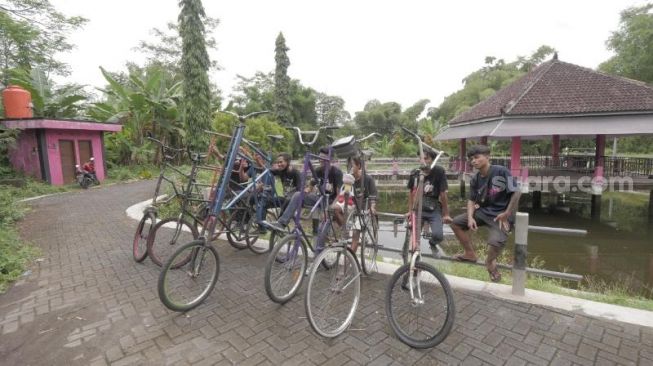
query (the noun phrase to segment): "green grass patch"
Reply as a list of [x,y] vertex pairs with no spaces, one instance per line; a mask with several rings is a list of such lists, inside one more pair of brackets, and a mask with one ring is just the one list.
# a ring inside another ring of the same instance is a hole
[[[610,283],[590,277],[586,277],[583,282],[579,284],[573,281],[566,281],[537,275],[529,274],[527,278],[526,288],[536,290],[594,301],[639,309],[653,311],[653,290],[648,289],[648,293],[637,292],[634,281],[623,280],[617,283]],[[486,267],[446,261],[435,261],[428,255],[424,255],[424,260],[433,264],[443,273],[455,276],[489,282],[489,276]],[[486,246],[479,236],[472,236],[472,240],[479,258],[486,258]],[[511,263],[512,247],[507,247],[503,252],[498,260],[499,263]],[[545,263],[537,256],[529,260],[528,267],[540,269],[544,268]],[[511,270],[501,269],[502,277],[501,284],[512,285]],[[456,239],[450,239],[445,247],[445,251],[453,253],[458,249]]]

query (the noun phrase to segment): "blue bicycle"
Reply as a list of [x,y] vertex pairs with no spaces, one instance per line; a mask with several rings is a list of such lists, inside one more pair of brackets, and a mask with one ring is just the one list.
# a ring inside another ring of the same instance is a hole
[[223,112],[235,116],[239,122],[232,135],[227,154],[227,159],[217,185],[211,195],[210,210],[204,222],[199,238],[182,246],[172,254],[164,264],[158,280],[158,293],[161,301],[168,308],[175,311],[187,311],[193,309],[204,301],[217,283],[219,271],[219,256],[217,251],[211,244],[218,222],[223,221],[221,213],[234,207],[246,193],[246,190],[239,193],[224,205],[225,199],[229,192],[230,175],[238,155],[244,133],[246,120],[268,112],[263,111],[251,113],[243,117],[231,112]]

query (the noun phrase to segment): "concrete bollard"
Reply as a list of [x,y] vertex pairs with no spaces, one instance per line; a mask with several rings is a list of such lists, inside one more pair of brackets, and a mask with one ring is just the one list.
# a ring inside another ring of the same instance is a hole
[[527,275],[526,272],[527,244],[529,225],[529,217],[528,213],[523,213],[519,212],[516,214],[515,231],[515,238],[514,261],[512,273],[513,280],[512,293],[514,295],[525,296],[525,287]]

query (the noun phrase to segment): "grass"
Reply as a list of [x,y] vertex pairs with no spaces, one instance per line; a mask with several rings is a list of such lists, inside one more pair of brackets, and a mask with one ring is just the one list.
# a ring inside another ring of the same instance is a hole
[[[636,291],[633,281],[622,281],[618,283],[611,284],[591,278],[586,278],[581,284],[532,274],[527,277],[526,288],[599,302],[645,310],[653,311],[653,293],[646,295]],[[446,261],[437,261],[436,266],[441,272],[455,276],[483,281],[489,281],[489,276],[486,267]],[[472,240],[479,258],[486,258],[486,246],[479,236],[473,236]],[[498,259],[498,263],[512,263],[511,248],[507,247]],[[501,284],[512,285],[511,270],[500,270],[502,274]],[[454,252],[459,248],[455,239],[449,239],[444,246],[446,252]],[[528,267],[540,269],[544,267],[544,261],[537,257],[531,258]],[[433,262],[430,257],[425,256],[426,260]],[[574,286],[578,289],[573,289],[565,286]]]

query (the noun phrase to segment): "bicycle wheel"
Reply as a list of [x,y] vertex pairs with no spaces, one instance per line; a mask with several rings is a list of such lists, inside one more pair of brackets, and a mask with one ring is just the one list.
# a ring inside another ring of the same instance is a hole
[[307,245],[303,237],[297,242],[297,234],[290,234],[282,238],[273,248],[268,257],[265,269],[265,289],[267,294],[272,301],[283,304],[293,298],[303,282],[304,274],[307,267]]
[[[310,271],[305,299],[305,308],[308,320],[313,330],[322,336],[331,338],[339,335],[347,329],[352,322],[360,297],[360,270],[355,257],[348,248],[332,247],[324,250],[316,259]],[[336,255],[334,266],[329,270],[322,269],[318,264],[330,256],[333,251]]]
[[[180,247],[164,264],[158,279],[158,290],[159,298],[166,307],[174,311],[188,311],[199,305],[211,292],[218,280],[219,268],[219,258],[217,250],[211,244],[205,244],[203,240],[195,240]],[[174,267],[175,264],[190,256],[190,260],[182,266]]]
[[147,256],[147,244],[148,238],[152,231],[152,229],[156,222],[156,215],[153,211],[147,210],[144,214],[137,227],[133,240],[133,257],[135,261],[139,263],[143,261]]
[[[256,219],[256,212],[251,212],[248,221],[247,219],[245,234],[246,232],[246,242],[249,249],[253,252],[257,254],[262,254],[266,253],[270,251],[272,247],[269,240],[258,240],[261,235],[259,230],[259,226]],[[268,220],[269,221],[273,221],[276,219]],[[271,231],[274,233],[274,230]]]
[[230,245],[235,248],[241,250],[247,248],[247,244],[245,232],[244,223],[247,219],[248,215],[246,210],[241,208],[235,208],[231,214],[227,222],[226,233],[227,239]]
[[[408,276],[410,263],[403,265],[393,274],[387,286],[385,304],[386,313],[392,330],[402,342],[414,348],[431,348],[442,342],[448,335],[454,323],[455,310],[453,294],[446,278],[433,267],[422,262],[416,262],[414,280],[412,284],[414,295],[412,299],[410,290],[405,288],[412,285],[403,279]],[[406,285],[402,288],[404,281]]]
[[376,262],[378,251],[378,222],[376,216],[367,214],[364,216],[365,220],[364,225],[361,231],[360,246],[361,244],[361,266],[363,271],[366,275],[370,275],[378,270]]
[[88,187],[92,185],[93,181],[92,178],[88,177],[84,177],[81,182],[80,184],[83,189],[88,189]]
[[[147,251],[152,261],[159,266],[162,266],[163,264],[178,247],[177,243],[183,244],[193,241],[199,237],[199,233],[195,225],[190,224],[187,220],[176,217],[172,217],[161,220],[155,225],[147,242]],[[190,258],[179,258],[183,261],[172,265],[174,266],[182,265]]]

